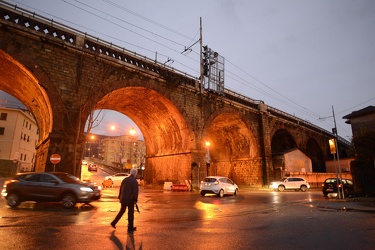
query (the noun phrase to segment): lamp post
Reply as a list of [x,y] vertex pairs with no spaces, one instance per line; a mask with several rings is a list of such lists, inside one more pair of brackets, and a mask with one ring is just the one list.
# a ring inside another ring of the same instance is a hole
[[[342,175],[340,163],[338,145],[338,136],[334,109],[332,105],[332,114],[334,115],[328,117],[332,117],[333,117],[334,121],[334,127],[332,130],[333,134],[335,135],[335,139],[333,139],[329,140],[330,147],[331,151],[331,154],[333,154],[336,173],[337,186],[338,192],[338,198],[341,199],[341,198],[344,199],[344,191],[342,183]],[[336,166],[336,162],[335,155],[336,153],[337,163],[337,168]],[[341,191],[340,188],[339,181],[340,179],[341,187]],[[323,117],[325,118],[321,118],[319,119],[329,118],[327,117]],[[338,172],[340,176],[340,178],[338,178],[338,177]]]
[[205,142],[206,148],[206,166],[207,176],[209,176],[210,168],[210,160],[211,162],[209,148],[211,144],[209,143],[211,142],[207,141]]

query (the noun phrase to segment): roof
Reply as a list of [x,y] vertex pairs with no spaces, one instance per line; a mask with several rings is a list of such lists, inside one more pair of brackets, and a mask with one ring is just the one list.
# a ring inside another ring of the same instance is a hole
[[343,117],[343,119],[350,119],[352,118],[364,116],[370,114],[375,113],[375,106],[369,106],[367,107],[357,111],[353,111],[353,112]]

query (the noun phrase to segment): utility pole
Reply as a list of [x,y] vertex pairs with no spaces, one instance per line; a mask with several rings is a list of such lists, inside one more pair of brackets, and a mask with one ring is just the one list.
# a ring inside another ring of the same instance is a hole
[[[337,161],[338,163],[338,169],[340,177],[341,187],[341,191],[339,190],[340,188],[338,185],[338,195],[340,200],[340,198],[344,199],[345,198],[343,185],[342,180],[342,174],[341,169],[339,156],[338,143],[338,135],[335,116],[333,105],[332,106],[332,110],[334,122],[334,126],[335,126],[333,133],[334,132],[336,139],[335,141]],[[342,197],[340,197],[340,192],[341,194]]]
[[202,55],[203,52],[202,49],[203,45],[202,36],[202,17],[200,17],[200,92],[203,93],[204,77],[203,58]]

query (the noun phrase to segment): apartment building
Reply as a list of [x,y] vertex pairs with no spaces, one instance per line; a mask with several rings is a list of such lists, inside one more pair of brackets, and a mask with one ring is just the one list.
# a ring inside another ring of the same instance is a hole
[[120,136],[106,136],[99,141],[98,152],[98,157],[102,159],[103,163],[114,166],[124,169],[139,168],[144,165],[146,148],[145,147],[145,142],[138,139],[138,136],[130,135],[122,135]]
[[4,166],[12,165],[14,172],[23,171],[31,171],[34,169],[36,146],[39,140],[39,131],[35,120],[32,114],[28,110],[19,108],[0,107],[0,164]]

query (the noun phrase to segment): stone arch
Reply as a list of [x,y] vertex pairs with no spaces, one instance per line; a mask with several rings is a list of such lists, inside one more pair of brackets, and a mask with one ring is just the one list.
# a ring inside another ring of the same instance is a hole
[[261,185],[259,178],[255,178],[253,177],[261,175],[261,164],[259,160],[259,147],[249,122],[244,118],[242,114],[237,111],[229,109],[222,109],[211,115],[204,129],[205,133],[204,133],[201,147],[205,148],[205,141],[209,141],[211,145],[210,144],[209,150],[211,162],[208,174],[211,175],[219,175],[231,177],[235,182],[242,184],[255,185]]
[[191,153],[190,146],[191,136],[184,117],[174,104],[167,98],[154,90],[143,87],[131,86],[129,87],[121,88],[113,91],[102,98],[96,105],[97,108],[115,110],[131,118],[137,125],[141,131],[144,137],[146,148],[146,162],[145,179],[147,183],[161,183],[165,181],[178,181],[190,179],[191,169]]
[[310,158],[312,162],[312,166],[313,172],[326,172],[324,156],[321,148],[316,140],[312,138],[309,138],[306,144],[306,155]]
[[37,78],[21,63],[2,50],[0,50],[0,67],[2,71],[0,75],[0,88],[22,102],[33,115],[38,125],[39,130],[40,142],[43,143],[48,137],[52,129],[53,118],[52,113],[52,108],[48,97],[45,91],[41,86]]
[[271,144],[272,155],[279,154],[286,151],[287,150],[295,148],[297,148],[297,144],[292,136],[287,130],[283,129],[278,129],[273,135],[272,137]]

